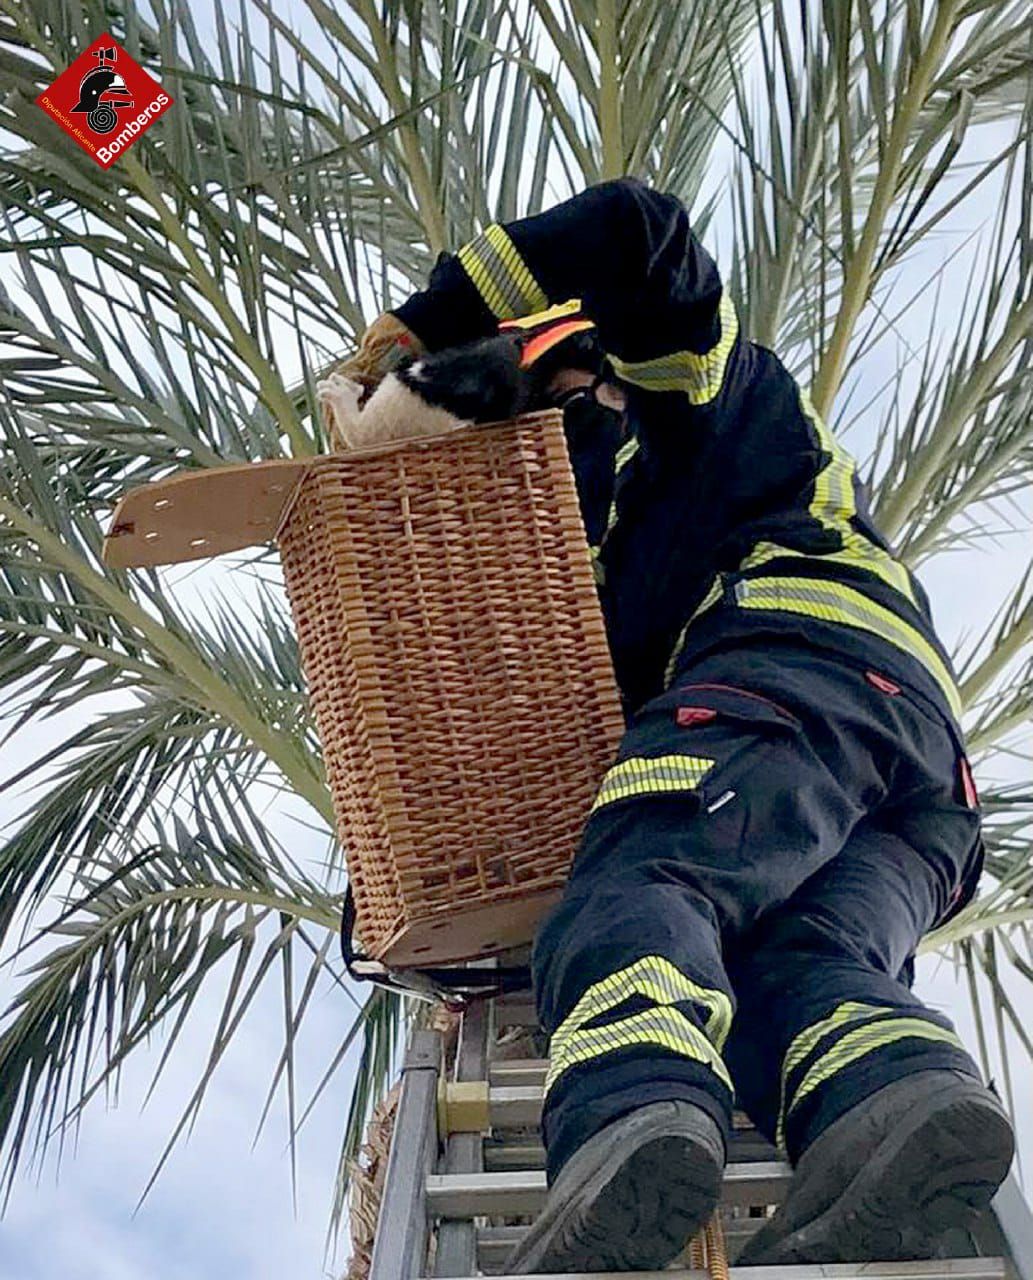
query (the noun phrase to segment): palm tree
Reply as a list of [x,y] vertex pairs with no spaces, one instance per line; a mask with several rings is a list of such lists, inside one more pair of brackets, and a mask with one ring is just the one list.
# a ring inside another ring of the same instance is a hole
[[[230,972],[225,1005],[195,1092],[168,1146],[192,1119],[246,1009],[272,983],[283,991],[285,1042],[271,1077],[297,1130],[294,1061],[316,983],[332,981],[346,997],[334,940],[342,892],[330,802],[274,553],[264,547],[219,568],[203,620],[167,572],[107,569],[98,552],[113,504],[126,489],[183,468],[314,453],[327,447],[314,409],[314,379],[353,346],[367,319],[421,285],[438,251],[459,246],[487,222],[535,211],[590,183],[627,172],[681,195],[727,268],[746,331],[779,351],[864,458],[882,523],[909,561],[937,575],[949,554],[979,548],[1023,521],[1023,477],[1033,452],[1031,44],[1022,0],[887,0],[795,5],[785,0],[440,0],[303,0],[291,21],[270,0],[245,0],[235,27],[222,8],[168,0],[156,30],[133,1],[0,0],[1,248],[0,655],[11,741],[55,709],[90,708],[81,728],[7,778],[43,785],[0,848],[0,929],[23,970],[0,1036],[0,1132],[7,1180],[70,1127],[153,1029],[164,1027],[171,1048],[210,978]],[[1002,1047],[1007,1026],[1033,1051],[1004,983],[1031,978],[1031,800],[1017,739],[1033,708],[1033,596],[1022,571],[959,648],[966,717],[988,817],[990,872],[980,899],[925,944],[957,959],[989,1002]],[[176,105],[106,172],[64,136],[33,101],[86,45],[106,30],[165,85]],[[414,1008],[374,989],[329,1057],[321,1090],[355,1043],[362,1057],[342,1141],[332,1224],[339,1219],[349,1162]],[[328,851],[324,866],[290,857],[252,801],[261,782],[302,803]]]

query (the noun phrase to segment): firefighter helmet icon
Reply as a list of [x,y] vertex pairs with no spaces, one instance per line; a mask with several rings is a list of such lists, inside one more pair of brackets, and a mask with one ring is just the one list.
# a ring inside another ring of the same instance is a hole
[[132,95],[121,76],[112,69],[117,55],[117,48],[111,47],[95,50],[93,55],[99,59],[98,65],[87,73],[81,82],[78,103],[70,110],[85,113],[90,127],[96,134],[107,134],[117,126],[117,110],[134,107]]

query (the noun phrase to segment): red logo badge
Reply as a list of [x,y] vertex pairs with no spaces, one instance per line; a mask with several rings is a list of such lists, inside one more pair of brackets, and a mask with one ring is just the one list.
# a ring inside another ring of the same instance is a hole
[[676,723],[680,726],[690,726],[709,722],[717,718],[717,711],[711,708],[692,706],[679,706],[676,712]]
[[969,808],[978,809],[980,805],[978,793],[969,762],[963,754],[959,759],[959,769],[961,776],[965,802]]
[[106,170],[173,103],[170,95],[119,46],[105,33],[85,51],[35,100],[65,131]]
[[889,695],[897,695],[901,693],[901,687],[887,677],[874,671],[868,670],[865,674],[866,679],[872,686]]

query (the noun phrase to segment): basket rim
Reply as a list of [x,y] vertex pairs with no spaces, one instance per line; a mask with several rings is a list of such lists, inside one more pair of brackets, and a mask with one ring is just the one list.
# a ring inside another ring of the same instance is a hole
[[562,429],[563,412],[558,408],[547,408],[523,413],[510,418],[483,423],[466,423],[426,435],[343,450],[333,450],[313,456],[302,470],[288,500],[283,506],[273,538],[277,542],[298,500],[303,487],[314,470],[323,469],[332,464],[359,462],[369,458],[415,449],[425,450],[439,445],[446,439],[466,438],[486,430],[518,427],[557,425]]

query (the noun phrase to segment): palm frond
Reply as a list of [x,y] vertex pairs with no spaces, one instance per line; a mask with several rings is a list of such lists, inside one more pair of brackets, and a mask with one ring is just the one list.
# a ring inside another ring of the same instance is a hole
[[[270,1087],[285,1086],[290,1117],[296,1114],[293,1064],[299,1033],[318,979],[340,983],[327,956],[340,903],[305,877],[271,864],[252,847],[237,842],[227,833],[194,833],[174,814],[174,837],[143,848],[132,860],[96,865],[91,875],[79,875],[65,897],[65,910],[24,948],[32,956],[42,939],[67,939],[30,965],[28,979],[7,1011],[0,1041],[0,1139],[5,1147],[7,1195],[18,1162],[43,1159],[52,1142],[59,1144],[91,1100],[114,1086],[126,1058],[160,1028],[167,1027],[167,1039],[151,1088],[162,1074],[201,988],[225,981],[222,1011],[195,1088],[144,1192],[145,1196],[172,1148],[196,1116],[222,1054],[264,985],[280,978],[286,1030],[284,1051]],[[357,1014],[335,1051],[331,1071],[338,1068],[357,1036],[370,1040],[370,1025],[377,1026],[389,1052],[394,1040],[379,992]],[[329,936],[315,951],[301,936],[307,923]],[[296,953],[306,971],[297,1003],[294,998]],[[355,1098],[355,1126],[361,1129],[369,1098]],[[358,1147],[350,1134],[349,1159]]]

